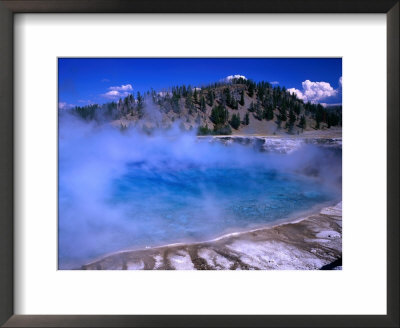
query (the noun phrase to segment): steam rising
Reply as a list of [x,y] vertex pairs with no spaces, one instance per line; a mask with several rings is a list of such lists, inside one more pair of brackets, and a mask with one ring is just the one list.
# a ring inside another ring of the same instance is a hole
[[[78,267],[99,256],[122,249],[161,245],[166,243],[197,240],[202,237],[209,237],[212,230],[217,234],[227,231],[224,227],[236,228],[237,223],[228,214],[244,210],[249,221],[254,220],[259,224],[263,223],[259,214],[252,216],[249,203],[256,204],[275,184],[282,183],[282,200],[277,196],[271,200],[271,210],[279,200],[291,205],[295,200],[300,208],[307,206],[307,199],[329,201],[341,197],[341,153],[306,144],[289,154],[263,153],[255,150],[251,147],[238,144],[225,145],[220,142],[211,142],[206,138],[200,140],[193,132],[182,132],[177,125],[168,130],[156,130],[150,136],[132,128],[122,132],[108,124],[88,123],[64,113],[60,118],[59,131],[59,268]],[[267,211],[263,220],[267,221],[275,219],[270,215],[285,215],[287,212]],[[295,183],[305,187],[304,191],[295,190],[291,193],[291,177],[295,178]],[[183,237],[178,240],[169,240],[173,233]],[[319,196],[314,199],[311,191],[314,187]],[[265,177],[266,181],[261,183],[260,177]],[[268,186],[269,177],[274,181]],[[246,205],[241,205],[241,201],[247,201]]]

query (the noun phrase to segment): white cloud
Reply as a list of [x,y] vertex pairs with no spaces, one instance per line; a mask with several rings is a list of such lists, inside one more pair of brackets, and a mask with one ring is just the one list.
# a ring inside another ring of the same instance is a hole
[[112,91],[109,91],[104,94],[102,94],[102,96],[108,98],[112,99],[116,99],[126,97],[129,95],[129,92],[121,92],[114,90],[110,90]]
[[113,86],[109,87],[109,90],[116,91],[132,91],[133,89],[132,85],[131,84],[127,84],[125,85],[117,86]]
[[315,103],[319,102],[324,99],[338,95],[338,90],[333,88],[328,82],[314,82],[307,80],[302,82],[302,89],[304,90],[299,90],[295,88],[288,89],[288,92],[295,94],[298,98],[303,100],[306,102],[310,101],[311,103]]
[[339,79],[339,85],[341,89],[342,86],[342,75]]
[[232,79],[237,79],[241,78],[247,80],[247,78],[243,75],[235,74],[237,75],[232,75],[228,76],[225,78],[223,80],[228,82],[234,80]]
[[272,84],[270,85],[276,85],[280,83],[277,81],[273,81],[268,83]]
[[133,88],[131,84],[125,84],[127,85],[116,86],[112,86],[108,88],[110,90],[104,94],[102,94],[102,96],[110,99],[116,99],[126,97],[131,93],[128,91],[133,91]]
[[74,107],[75,107],[75,105],[66,103],[67,102],[59,102],[58,104],[58,108],[62,110],[66,109],[70,109]]
[[115,90],[111,90],[113,91],[110,91],[104,94],[105,96],[110,97],[116,97],[120,95],[120,92]]
[[296,95],[298,99],[300,99],[304,100],[304,98],[303,93],[299,90],[295,88],[291,88],[286,90],[291,94],[295,94]]

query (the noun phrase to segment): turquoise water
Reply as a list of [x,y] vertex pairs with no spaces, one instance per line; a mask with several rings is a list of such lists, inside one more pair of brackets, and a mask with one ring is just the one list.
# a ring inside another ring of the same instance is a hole
[[[80,156],[60,156],[59,199],[59,269],[76,268],[106,254],[127,249],[138,249],[180,242],[190,242],[210,240],[227,233],[260,227],[283,220],[322,204],[338,202],[341,198],[341,149],[332,149],[316,146],[305,146],[290,154],[263,153],[245,146],[231,146],[191,144],[184,149],[187,142],[166,147],[157,142],[145,146],[139,152],[125,151],[129,156],[121,158],[114,143],[109,149],[95,139],[99,145],[91,143],[81,146],[86,151],[81,151],[79,143],[71,144],[70,149],[60,145],[60,153]],[[124,150],[131,146],[123,144]]]
[[127,244],[139,247],[159,245],[181,241],[196,241],[210,239],[227,232],[265,225],[286,218],[296,212],[309,210],[315,205],[331,201],[337,197],[337,193],[321,184],[315,179],[296,174],[284,173],[274,170],[257,167],[238,168],[232,167],[208,168],[188,167],[177,170],[141,169],[141,164],[130,164],[129,172],[115,182],[112,203],[122,205],[126,208],[127,222],[141,228],[140,233],[134,235]]

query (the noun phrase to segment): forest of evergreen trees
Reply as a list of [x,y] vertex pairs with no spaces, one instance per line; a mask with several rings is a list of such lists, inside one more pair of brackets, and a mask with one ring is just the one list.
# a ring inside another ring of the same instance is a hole
[[[139,120],[143,118],[145,106],[150,102],[158,108],[161,113],[167,114],[172,113],[172,122],[175,117],[188,122],[193,119],[197,126],[199,135],[218,134],[232,134],[232,129],[237,130],[250,124],[250,115],[259,121],[274,121],[279,129],[284,130],[288,133],[292,133],[295,127],[302,129],[310,128],[314,129],[329,128],[333,126],[342,126],[342,106],[331,107],[324,107],[320,104],[306,103],[295,95],[288,92],[285,87],[273,86],[269,82],[262,81],[257,83],[251,80],[240,78],[225,82],[218,82],[199,88],[184,85],[172,87],[168,92],[156,92],[152,90],[142,94],[138,91],[136,95],[131,94],[117,102],[111,102],[101,105],[96,104],[72,108],[73,113],[86,120],[116,120],[124,117],[128,119]],[[241,118],[238,110],[246,108],[246,112]]]

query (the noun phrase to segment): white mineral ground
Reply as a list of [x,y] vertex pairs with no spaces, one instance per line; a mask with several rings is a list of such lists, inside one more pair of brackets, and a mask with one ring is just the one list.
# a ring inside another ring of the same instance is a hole
[[188,244],[177,244],[141,250],[117,252],[83,266],[82,269],[93,270],[141,270],[242,270],[308,270],[319,269],[340,259],[342,255],[342,202],[335,206],[323,208],[319,213],[271,227],[227,235],[212,241]]

